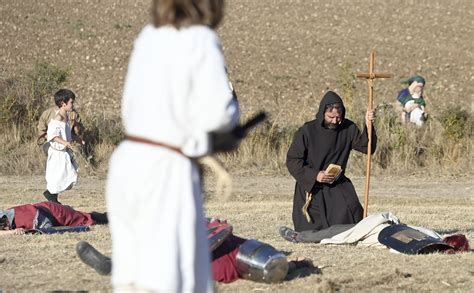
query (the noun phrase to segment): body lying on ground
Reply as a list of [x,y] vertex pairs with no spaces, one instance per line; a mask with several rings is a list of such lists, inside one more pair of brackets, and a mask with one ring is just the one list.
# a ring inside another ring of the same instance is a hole
[[[218,282],[229,283],[241,278],[259,282],[272,283],[282,282],[289,274],[299,269],[304,268],[314,269],[311,261],[307,259],[301,258],[288,262],[285,255],[271,246],[267,244],[254,239],[245,239],[232,234],[232,227],[224,221],[213,219],[207,219],[208,233],[208,238],[212,255],[212,267],[213,279]],[[98,251],[90,244],[84,241],[80,241],[76,246],[76,250],[80,258],[84,263],[93,268],[101,275],[110,275],[112,268],[112,262],[110,258],[105,256]]]
[[46,228],[62,226],[76,227],[79,226],[88,226],[98,224],[108,224],[107,213],[93,212],[89,213],[75,210],[70,206],[58,204],[53,202],[41,202],[39,203],[27,204],[16,206],[3,210],[0,209],[0,235],[17,234],[23,234],[25,230]]
[[[334,225],[326,229],[320,230],[311,230],[298,232],[286,227],[280,227],[279,232],[282,237],[288,241],[300,243],[341,244],[354,244],[360,246],[375,247],[384,248],[388,247],[395,251],[410,254],[428,253],[438,251],[448,251],[448,252],[469,250],[469,245],[467,240],[463,234],[452,235],[444,237],[432,230],[426,228],[406,225],[402,224],[398,218],[390,212],[371,215],[356,224],[338,225]],[[456,244],[454,239],[461,239],[460,244]]]

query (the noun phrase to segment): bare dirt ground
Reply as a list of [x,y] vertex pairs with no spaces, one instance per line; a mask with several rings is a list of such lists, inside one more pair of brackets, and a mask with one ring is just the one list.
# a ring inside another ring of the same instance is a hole
[[[474,96],[474,34],[473,25],[474,4],[471,0],[393,1],[362,0],[329,2],[320,0],[235,0],[227,2],[226,16],[219,30],[231,78],[237,91],[244,116],[262,108],[269,112],[274,122],[299,124],[313,117],[319,100],[327,89],[341,91],[341,70],[347,64],[354,73],[368,71],[368,56],[371,49],[376,51],[376,70],[394,73],[394,78],[376,83],[375,104],[393,102],[401,87],[400,80],[416,73],[427,78],[426,94],[430,97],[429,106],[432,110],[453,103],[472,108]],[[32,68],[35,61],[45,61],[70,70],[72,74],[67,85],[79,95],[75,105],[78,109],[117,114],[129,56],[134,40],[141,29],[148,21],[149,1],[86,0],[82,1],[60,0],[16,1],[0,0],[0,77],[8,78]],[[366,82],[358,81],[355,99],[363,105],[367,98]]]
[[[240,280],[230,284],[217,284],[218,292],[236,292],[269,291],[280,292],[383,291],[454,291],[468,292],[474,288],[474,256],[473,252],[454,255],[435,254],[414,256],[394,254],[385,249],[365,248],[350,246],[323,246],[315,244],[293,244],[282,239],[277,232],[279,226],[291,226],[291,216],[293,181],[289,176],[270,176],[256,174],[252,175],[238,175],[234,177],[234,193],[228,202],[216,197],[213,177],[207,178],[206,191],[207,195],[206,208],[208,216],[219,216],[227,219],[234,225],[234,233],[242,237],[259,239],[287,253],[289,257],[303,256],[311,258],[316,266],[322,267],[319,272],[300,271],[296,278],[280,284],[269,285]],[[43,292],[53,290],[64,290],[111,291],[110,278],[100,276],[80,262],[75,253],[75,245],[80,240],[88,241],[110,256],[111,240],[107,226],[94,226],[90,232],[55,235],[34,235],[12,236],[1,239],[0,254],[0,288],[7,292]],[[474,237],[474,187],[471,178],[376,178],[371,179],[370,213],[391,211],[405,223],[431,228],[442,234],[453,233],[463,233],[472,241]],[[43,177],[0,177],[0,207],[8,207],[21,203],[41,201],[45,183]],[[61,201],[83,211],[105,211],[104,192],[105,180],[85,177],[77,188],[65,193]],[[359,194],[363,194],[364,178],[354,178],[353,182]]]

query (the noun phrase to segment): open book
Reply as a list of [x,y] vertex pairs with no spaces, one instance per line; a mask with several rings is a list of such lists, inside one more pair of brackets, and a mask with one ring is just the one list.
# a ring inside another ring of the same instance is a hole
[[326,168],[326,172],[329,174],[334,175],[335,181],[338,178],[342,171],[342,170],[341,166],[335,164],[331,164]]

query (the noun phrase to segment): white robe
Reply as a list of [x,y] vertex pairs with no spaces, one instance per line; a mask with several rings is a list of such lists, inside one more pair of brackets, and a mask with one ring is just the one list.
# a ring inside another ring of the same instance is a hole
[[[115,151],[110,162],[106,193],[112,239],[112,255],[113,261],[112,282],[115,289],[134,288],[160,292],[212,292],[212,283],[209,251],[202,208],[201,185],[198,168],[190,159],[166,148],[124,140]],[[235,126],[239,119],[237,103],[232,97],[227,78],[224,61],[218,38],[214,31],[204,26],[194,26],[177,30],[170,26],[155,28],[150,25],[144,28],[135,42],[129,64],[122,102],[122,116],[126,134],[167,144],[180,149],[188,156],[195,157],[212,153],[208,132],[213,131],[225,131]]]
[[57,142],[52,141],[55,137],[59,137],[66,141],[72,141],[71,130],[68,121],[64,122],[53,119],[48,123],[47,135],[47,139],[50,143],[50,148],[49,146],[46,168],[46,174],[45,176],[47,184],[47,189],[50,193],[55,194],[62,192],[71,188],[77,183],[77,175],[78,167],[69,150],[66,150],[65,146]]

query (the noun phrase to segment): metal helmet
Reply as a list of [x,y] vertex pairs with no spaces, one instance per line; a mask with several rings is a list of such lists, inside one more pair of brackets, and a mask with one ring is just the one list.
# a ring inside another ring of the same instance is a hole
[[285,255],[270,245],[266,244],[254,239],[251,239],[246,241],[240,246],[239,251],[236,257],[236,263],[239,274],[245,279],[246,279],[258,282],[271,283],[277,283],[283,281],[288,272],[289,266]]

